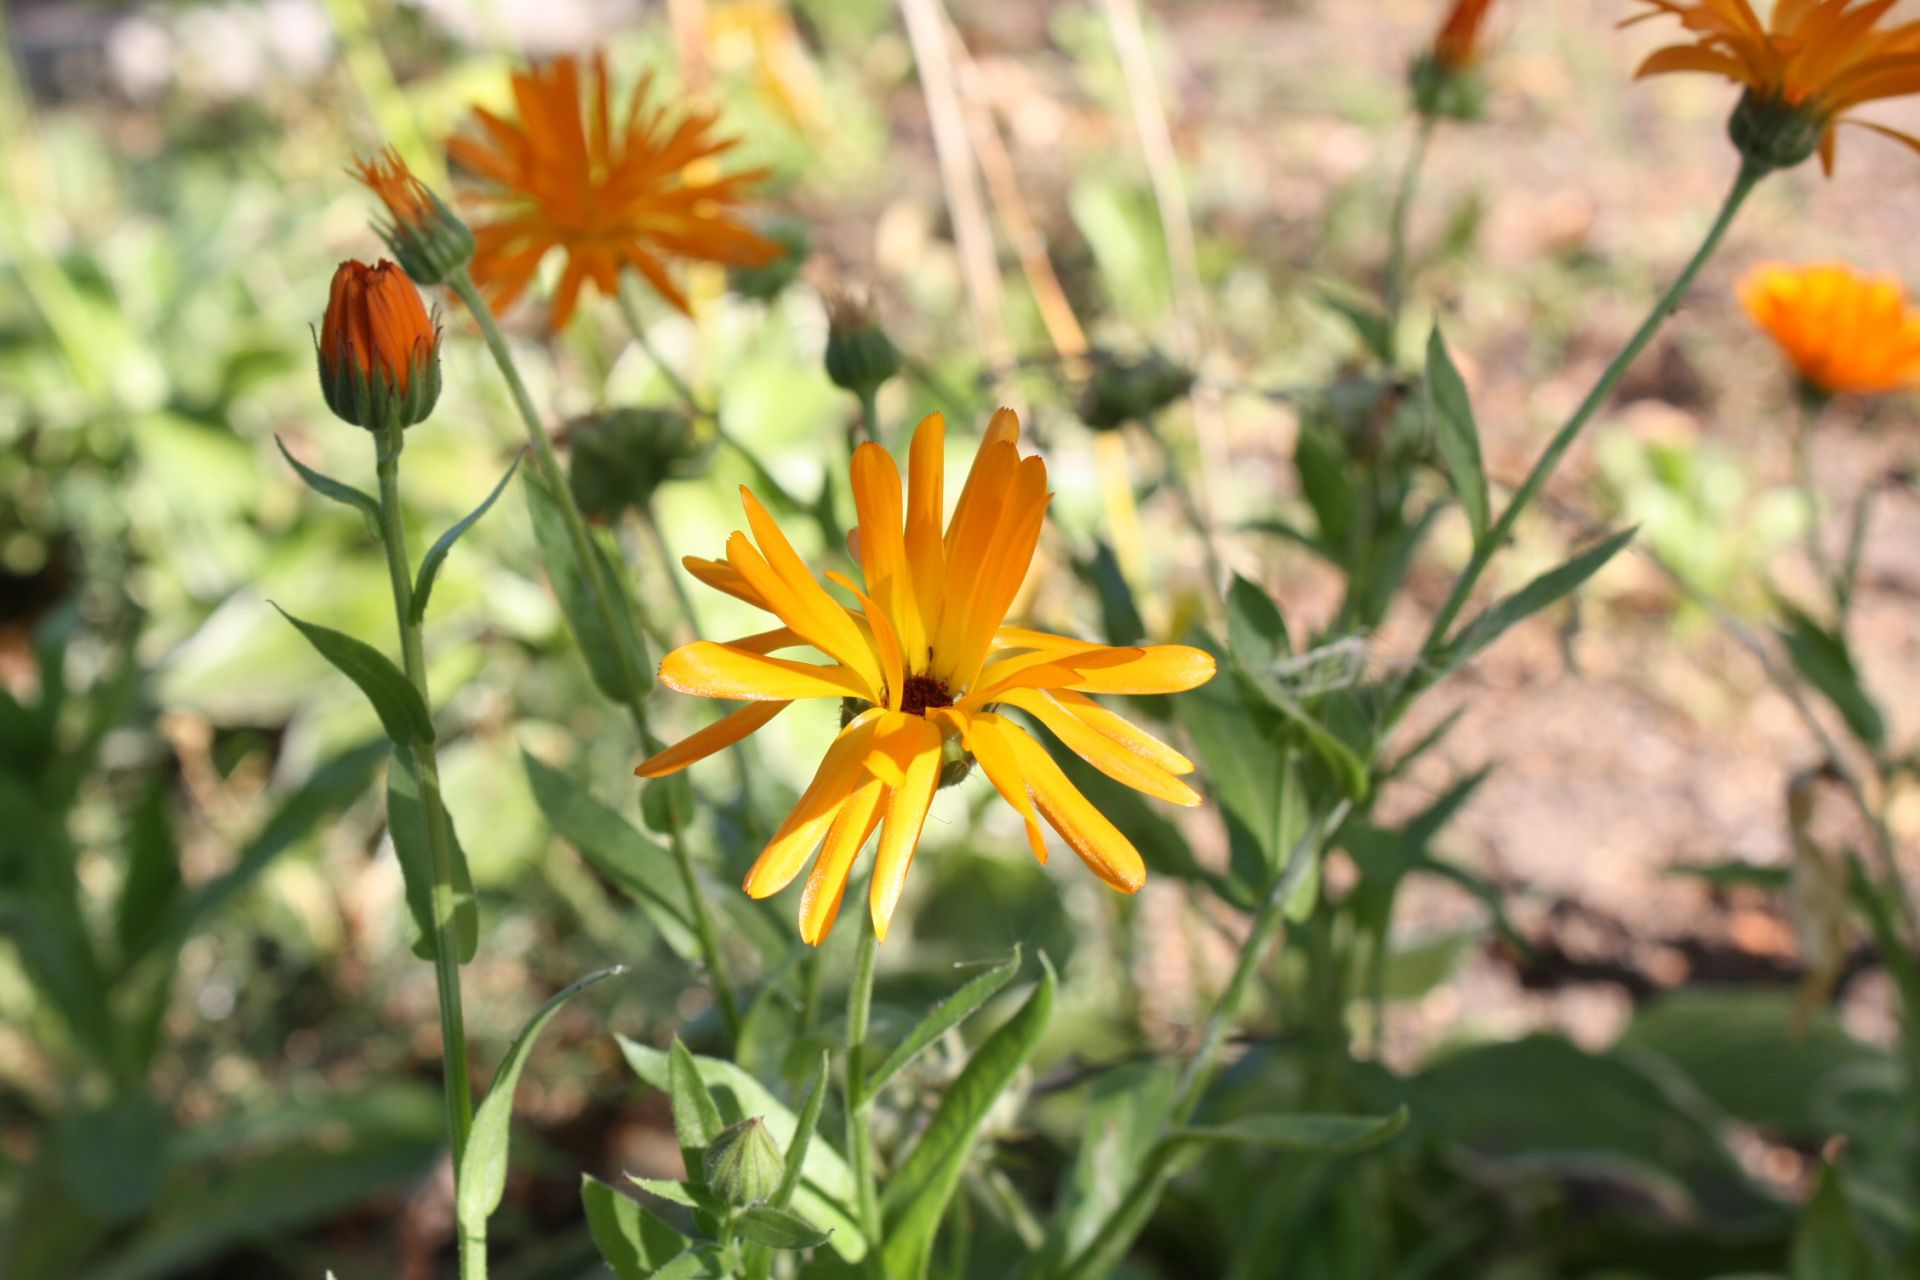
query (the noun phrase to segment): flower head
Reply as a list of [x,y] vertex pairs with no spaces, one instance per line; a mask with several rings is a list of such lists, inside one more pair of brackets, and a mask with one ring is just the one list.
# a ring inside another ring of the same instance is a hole
[[414,425],[430,414],[440,393],[439,332],[414,285],[398,267],[384,259],[372,268],[354,259],[341,263],[334,276],[318,342],[318,361],[323,393],[331,410],[346,422],[373,430]]
[[1478,66],[1483,49],[1482,32],[1493,0],[1453,0],[1431,46],[1412,63],[1409,79],[1418,113],[1429,119],[1445,118],[1471,122],[1484,114],[1486,88]]
[[474,252],[474,236],[464,222],[434,193],[414,175],[396,150],[389,148],[377,156],[357,162],[350,172],[379,199],[387,211],[388,221],[375,227],[410,277],[423,285],[442,284],[468,263]]
[[715,136],[715,115],[693,111],[670,123],[666,109],[649,105],[651,76],[637,83],[621,116],[614,116],[604,59],[592,60],[590,89],[583,95],[579,62],[563,57],[513,76],[518,122],[476,108],[477,132],[450,142],[452,161],[484,183],[481,199],[490,219],[478,225],[473,275],[496,310],[508,306],[526,290],[546,253],[559,248],[567,260],[553,298],[552,325],[557,330],[568,321],[586,282],[613,297],[621,270],[631,267],[676,308],[688,310],[686,296],[667,271],[667,258],[678,257],[739,266],[764,265],[782,250],[744,225],[736,215],[746,188],[765,175],[758,170],[718,176],[712,159],[735,145],[734,139]]
[[1766,169],[1791,167],[1818,151],[1825,171],[1833,171],[1836,126],[1843,123],[1870,129],[1920,151],[1920,140],[1886,126],[1852,118],[1851,112],[1865,103],[1920,93],[1920,21],[1880,27],[1895,0],[1777,0],[1764,23],[1749,0],[1638,0],[1648,8],[1628,23],[1666,15],[1677,18],[1696,38],[1655,52],[1641,66],[1637,75],[1708,71],[1746,87],[1731,124],[1731,134],[1747,160]]
[[1900,282],[1889,276],[1867,276],[1841,262],[1796,265],[1769,263],[1758,265],[1740,281],[1739,296],[1750,316],[1780,347],[1807,388],[1817,395],[1874,394],[1920,383],[1920,310],[1910,307]]
[[[855,857],[875,829],[880,832],[868,903],[876,931],[884,938],[935,791],[974,762],[1023,821],[1033,854],[1045,861],[1044,818],[1104,882],[1131,894],[1145,882],[1145,865],[1132,843],[1075,788],[1034,736],[1006,713],[1015,709],[1038,721],[1090,764],[1130,787],[1179,805],[1200,800],[1183,778],[1193,767],[1185,758],[1093,699],[1092,694],[1163,694],[1191,689],[1212,678],[1214,658],[1187,646],[1108,647],[1003,623],[1035,552],[1048,501],[1043,460],[1019,455],[1017,417],[1005,408],[993,417],[950,519],[942,532],[944,423],[937,413],[922,421],[911,443],[906,493],[891,455],[874,443],[861,444],[851,464],[858,522],[854,540],[865,589],[838,574],[828,574],[859,606],[844,604],[817,581],[751,491],[741,491],[751,532],[732,534],[724,561],[686,558],[686,568],[706,583],[773,614],[780,626],[729,643],[696,642],[669,653],[660,669],[664,683],[697,696],[745,700],[747,705],[643,763],[636,772],[648,778],[672,773],[748,735],[800,698],[841,700],[845,722],[804,793],[744,880],[748,894],[764,898],[787,886],[819,847],[800,904],[800,935],[816,946],[833,926]],[[824,664],[771,656],[778,650],[807,647],[825,656]]]

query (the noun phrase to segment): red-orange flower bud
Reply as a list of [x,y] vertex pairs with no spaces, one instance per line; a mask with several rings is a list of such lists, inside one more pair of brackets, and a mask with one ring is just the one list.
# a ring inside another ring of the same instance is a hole
[[318,343],[318,361],[323,393],[332,412],[349,423],[372,430],[410,426],[430,415],[440,393],[439,332],[416,287],[397,266],[384,260],[372,268],[354,259],[342,263],[335,273]]

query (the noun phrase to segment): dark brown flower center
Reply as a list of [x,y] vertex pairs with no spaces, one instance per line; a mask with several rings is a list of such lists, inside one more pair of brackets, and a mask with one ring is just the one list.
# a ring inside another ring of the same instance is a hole
[[902,693],[901,710],[905,713],[924,716],[928,710],[954,706],[954,700],[944,683],[929,675],[915,675],[907,678]]

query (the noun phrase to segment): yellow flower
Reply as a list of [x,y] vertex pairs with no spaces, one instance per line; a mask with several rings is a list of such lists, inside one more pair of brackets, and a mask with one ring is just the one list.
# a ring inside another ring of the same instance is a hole
[[1844,123],[1870,129],[1920,151],[1920,140],[1880,124],[1851,118],[1854,109],[1866,103],[1920,93],[1920,22],[1907,22],[1882,29],[1879,25],[1895,0],[1777,0],[1764,23],[1748,0],[1638,0],[1649,8],[1628,24],[1664,15],[1677,17],[1696,39],[1657,51],[1640,66],[1638,76],[1680,72],[1709,72],[1743,85],[1747,92],[1732,127],[1744,155],[1775,168],[1799,163],[1817,147],[1825,171],[1833,171],[1836,125]]
[[[1018,454],[1018,417],[1004,408],[993,417],[950,519],[942,533],[944,424],[938,413],[923,420],[912,439],[905,498],[895,461],[878,444],[861,444],[851,463],[858,522],[854,542],[866,589],[837,574],[827,575],[859,602],[857,609],[840,602],[817,581],[751,491],[741,491],[751,534],[733,533],[723,562],[689,557],[683,563],[700,580],[773,614],[781,626],[727,643],[695,642],[668,654],[660,669],[665,684],[696,696],[742,700],[749,704],[643,763],[635,772],[648,778],[669,774],[741,739],[802,697],[841,700],[845,722],[804,794],[747,874],[745,890],[762,899],[789,885],[819,845],[800,905],[800,936],[818,946],[834,923],[856,855],[876,828],[882,831],[871,880],[870,909],[877,935],[884,938],[935,791],[975,763],[1022,818],[1033,854],[1045,862],[1044,818],[1104,882],[1131,894],[1145,882],[1145,865],[1132,843],[1075,788],[1037,740],[1004,712],[1016,709],[1031,716],[1092,765],[1137,790],[1176,804],[1195,805],[1200,797],[1180,777],[1194,768],[1184,757],[1088,696],[1094,694],[1166,694],[1194,688],[1212,678],[1216,664],[1208,652],[1185,646],[1110,647],[1002,624],[1034,555],[1049,499],[1044,461]],[[819,650],[825,664],[770,656],[797,646]]]
[[765,175],[758,170],[714,177],[712,160],[736,142],[716,135],[714,114],[691,112],[670,125],[666,108],[649,106],[650,75],[636,84],[623,115],[614,117],[604,59],[593,59],[591,93],[584,97],[577,60],[565,56],[512,77],[520,119],[513,123],[483,109],[474,110],[479,132],[452,140],[448,151],[454,163],[487,184],[481,199],[493,218],[475,227],[477,246],[471,272],[496,311],[512,304],[531,283],[541,260],[554,248],[563,251],[567,262],[555,291],[550,322],[555,330],[564,327],[586,282],[613,297],[621,270],[631,266],[677,309],[688,310],[686,296],[666,271],[666,258],[677,257],[740,266],[765,265],[783,250],[747,227],[736,216],[746,188]]
[[1756,266],[1739,284],[1739,297],[1752,319],[1776,341],[1809,389],[1825,395],[1878,393],[1906,387],[1920,381],[1920,312],[1909,306],[1903,286],[1891,276],[1866,276],[1842,262],[1796,265],[1769,263]]

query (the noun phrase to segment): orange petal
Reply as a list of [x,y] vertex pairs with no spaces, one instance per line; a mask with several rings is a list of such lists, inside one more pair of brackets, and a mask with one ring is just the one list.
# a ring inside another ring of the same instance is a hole
[[1004,702],[1032,714],[1071,750],[1106,775],[1138,791],[1177,805],[1192,806],[1201,803],[1201,797],[1184,781],[1092,729],[1044,693],[1034,690],[1017,690],[1005,695]]
[[916,748],[905,772],[904,780],[891,798],[876,858],[870,888],[870,911],[877,939],[884,941],[936,789],[941,768],[941,732],[927,720],[913,719],[910,733]]
[[1146,873],[1143,860],[1131,842],[1072,785],[1044,749],[1022,729],[1003,718],[1001,725],[1003,736],[1040,812],[1100,879],[1122,892],[1134,893],[1144,885]]
[[1070,688],[1089,693],[1138,695],[1182,692],[1203,685],[1215,675],[1217,665],[1213,656],[1204,650],[1184,645],[1145,646],[1133,662],[1086,672],[1083,678],[1072,683]]
[[1014,756],[1003,735],[1004,718],[991,713],[973,713],[943,708],[934,714],[936,721],[961,734],[964,747],[973,756],[1001,796],[1022,817],[1032,853],[1041,864],[1048,861],[1045,838],[1027,786]]
[[697,696],[752,701],[788,700],[817,697],[867,697],[861,681],[844,667],[815,665],[777,658],[706,641],[697,641],[670,652],[659,667],[661,680],[676,690]]
[[838,914],[853,863],[882,816],[879,802],[885,789],[878,780],[870,778],[855,789],[834,818],[825,841],[804,886],[799,912],[800,937],[809,945],[818,946],[829,933]]
[[750,703],[656,754],[637,767],[634,772],[640,777],[657,778],[674,773],[742,739],[767,723],[790,705],[790,701],[759,701]]
[[862,762],[871,742],[878,711],[872,708],[849,723],[830,746],[808,788],[746,874],[743,887],[752,898],[765,898],[779,891],[792,881],[863,777]]

